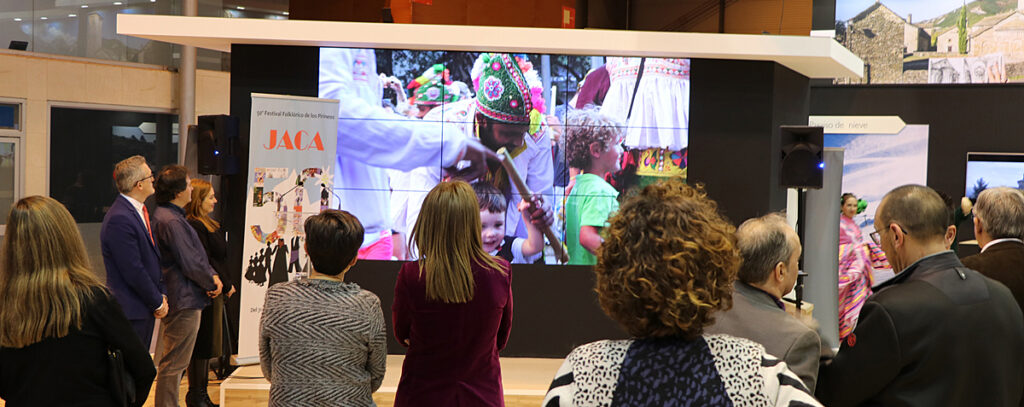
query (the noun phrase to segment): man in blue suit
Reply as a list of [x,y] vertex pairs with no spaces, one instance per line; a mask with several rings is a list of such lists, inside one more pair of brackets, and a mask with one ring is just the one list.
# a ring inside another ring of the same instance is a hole
[[100,237],[107,278],[107,286],[121,305],[126,315],[144,346],[148,349],[151,343],[155,319],[164,317],[169,310],[162,278],[158,250],[152,237],[148,211],[143,203],[154,191],[154,176],[144,157],[136,155],[128,158],[115,165],[114,180],[120,194],[115,200],[103,220]]

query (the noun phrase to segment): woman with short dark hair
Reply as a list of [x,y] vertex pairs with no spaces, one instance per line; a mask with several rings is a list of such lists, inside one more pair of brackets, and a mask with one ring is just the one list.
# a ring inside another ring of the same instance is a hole
[[59,202],[44,196],[30,196],[16,202],[8,216],[0,257],[0,393],[7,406],[64,406],[69,405],[124,406],[124,399],[118,401],[109,377],[108,350],[121,350],[126,370],[134,380],[136,400],[129,405],[140,406],[145,402],[156,373],[152,360],[116,301],[92,272],[83,241],[73,218]]
[[267,291],[260,327],[260,360],[264,376],[271,384],[269,405],[316,405],[373,406],[372,394],[382,384],[386,362],[386,329],[379,297],[355,284],[344,281],[345,275],[356,261],[357,253],[363,241],[364,230],[358,219],[346,211],[326,210],[307,219],[304,225],[305,247],[312,269],[308,278],[276,284]]
[[601,405],[660,406],[665,405],[819,405],[796,376],[779,360],[766,354],[762,346],[749,340],[723,335],[703,335],[703,328],[713,322],[715,310],[731,308],[732,288],[740,261],[734,238],[734,227],[718,213],[716,203],[707,198],[701,187],[692,188],[677,179],[647,186],[639,194],[625,201],[606,229],[606,239],[599,250],[596,271],[596,289],[602,309],[634,338],[627,340],[603,340],[578,347],[570,353],[558,371],[544,402],[544,406]]

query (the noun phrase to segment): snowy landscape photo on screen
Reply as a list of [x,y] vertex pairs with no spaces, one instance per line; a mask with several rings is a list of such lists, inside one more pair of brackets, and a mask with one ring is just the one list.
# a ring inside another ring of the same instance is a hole
[[825,134],[824,141],[826,147],[845,148],[842,187],[843,193],[852,193],[868,202],[868,208],[854,218],[860,226],[865,237],[874,230],[874,215],[880,201],[889,190],[905,184],[915,184],[926,185],[927,177],[928,125],[907,125],[897,134]]
[[989,154],[969,153],[966,175],[965,195],[973,200],[983,189],[998,187],[1007,187],[1024,189],[1024,154]]

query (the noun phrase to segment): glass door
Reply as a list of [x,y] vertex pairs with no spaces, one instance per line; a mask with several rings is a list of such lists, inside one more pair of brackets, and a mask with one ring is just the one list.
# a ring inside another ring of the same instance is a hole
[[[14,202],[20,198],[20,139],[15,137],[0,137],[0,223],[5,223],[9,211]],[[6,225],[0,225],[0,235],[2,235]]]

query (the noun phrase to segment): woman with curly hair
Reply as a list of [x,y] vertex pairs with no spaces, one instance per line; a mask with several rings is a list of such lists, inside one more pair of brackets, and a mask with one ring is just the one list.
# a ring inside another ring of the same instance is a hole
[[544,406],[607,405],[652,406],[675,405],[715,406],[720,405],[820,405],[782,361],[766,354],[762,346],[750,341],[725,335],[703,335],[703,328],[713,322],[715,311],[732,307],[732,287],[740,261],[734,235],[734,227],[718,213],[716,203],[708,198],[701,187],[693,188],[676,179],[646,186],[639,194],[628,199],[606,229],[607,237],[598,252],[595,287],[602,309],[634,338],[627,340],[603,340],[578,347],[570,353],[556,375],[544,402]]

